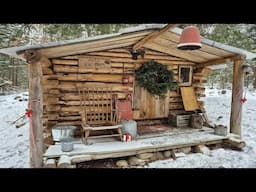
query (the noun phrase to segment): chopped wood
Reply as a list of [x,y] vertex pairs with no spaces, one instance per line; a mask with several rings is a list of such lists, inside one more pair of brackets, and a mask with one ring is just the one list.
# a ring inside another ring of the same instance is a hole
[[245,147],[246,145],[244,141],[240,139],[234,137],[230,137],[224,142],[228,143],[233,147],[238,148],[236,149],[241,149]]
[[77,156],[72,156],[71,159],[72,164],[78,163],[86,161],[92,160],[92,156],[90,155],[75,155]]
[[211,155],[211,150],[210,152],[209,148],[204,145],[199,145],[195,147],[195,152],[205,154],[209,156]]
[[44,168],[56,168],[56,160],[54,159],[47,159],[45,165],[44,163]]
[[71,162],[71,158],[69,156],[65,155],[61,155],[57,165],[59,169],[60,168],[72,168]]

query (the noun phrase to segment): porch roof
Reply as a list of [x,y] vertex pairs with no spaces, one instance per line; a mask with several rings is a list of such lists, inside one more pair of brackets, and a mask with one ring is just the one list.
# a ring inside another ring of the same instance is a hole
[[117,33],[92,37],[66,41],[46,43],[44,44],[30,45],[0,49],[0,53],[1,53],[20,59],[24,60],[24,54],[26,50],[36,50],[41,54],[49,58],[54,58],[97,51],[101,51],[111,49],[131,46],[135,47],[139,44],[139,48],[146,48],[154,50],[192,62],[201,66],[208,66],[227,63],[231,60],[242,57],[250,60],[256,58],[256,54],[250,52],[242,49],[227,45],[201,37],[202,48],[198,50],[186,51],[177,49],[182,29],[177,27],[174,25],[163,31],[169,25],[159,24],[146,24],[124,29]]

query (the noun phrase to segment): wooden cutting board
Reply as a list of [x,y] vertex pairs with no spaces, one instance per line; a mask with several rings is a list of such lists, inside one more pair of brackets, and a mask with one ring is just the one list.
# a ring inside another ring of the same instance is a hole
[[186,111],[193,111],[199,109],[200,109],[196,99],[196,94],[195,96],[194,88],[192,87],[180,87],[183,103],[184,107]]

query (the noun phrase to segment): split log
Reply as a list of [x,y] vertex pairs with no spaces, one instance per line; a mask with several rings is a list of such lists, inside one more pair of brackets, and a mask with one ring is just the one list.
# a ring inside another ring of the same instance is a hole
[[72,156],[71,159],[71,163],[73,164],[82,162],[87,161],[93,160],[92,159],[92,155],[75,155],[77,156]]
[[65,155],[61,155],[59,161],[58,162],[58,166],[57,164],[58,168],[72,168],[71,159],[69,156]]
[[47,159],[45,164],[44,167],[45,168],[56,168],[56,160],[54,159]]
[[211,154],[211,150],[210,152],[209,148],[204,145],[197,145],[195,148],[195,152],[204,154],[210,156]]
[[246,145],[244,141],[240,139],[233,137],[229,137],[226,141],[226,143],[230,144],[231,146],[237,149],[241,149],[245,147]]

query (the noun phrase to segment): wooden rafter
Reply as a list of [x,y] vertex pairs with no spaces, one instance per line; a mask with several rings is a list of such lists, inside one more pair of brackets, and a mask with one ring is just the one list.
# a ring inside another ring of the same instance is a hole
[[237,60],[242,58],[242,56],[240,55],[233,55],[231,56],[226,57],[219,59],[217,59],[205,62],[206,63],[201,63],[196,65],[196,68],[201,68],[213,65],[218,65],[226,63],[229,58],[231,61]]
[[177,24],[169,24],[167,25],[160,30],[158,31],[156,31],[150,34],[141,40],[133,46],[133,50],[137,50],[141,48],[145,43],[152,41],[160,35],[169,30],[177,26]]

